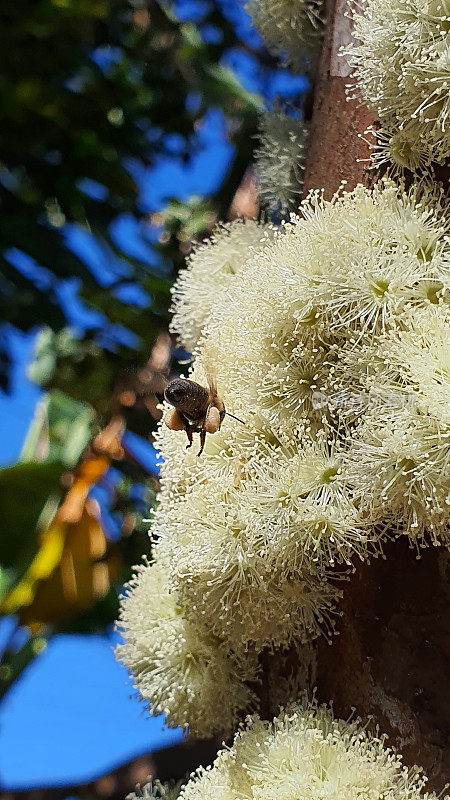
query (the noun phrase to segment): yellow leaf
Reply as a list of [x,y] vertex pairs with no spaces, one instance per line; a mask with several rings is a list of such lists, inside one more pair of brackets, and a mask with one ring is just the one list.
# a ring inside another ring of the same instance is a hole
[[15,613],[22,607],[30,604],[33,600],[38,582],[49,577],[55,569],[59,563],[63,552],[66,532],[66,525],[55,523],[41,534],[39,550],[20,582],[7,593],[0,604],[0,613],[5,615]]

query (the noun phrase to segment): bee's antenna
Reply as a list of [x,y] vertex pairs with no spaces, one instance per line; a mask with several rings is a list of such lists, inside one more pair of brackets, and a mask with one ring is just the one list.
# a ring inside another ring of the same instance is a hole
[[227,411],[226,414],[227,415],[231,417],[242,424],[245,425],[246,423],[239,418]]

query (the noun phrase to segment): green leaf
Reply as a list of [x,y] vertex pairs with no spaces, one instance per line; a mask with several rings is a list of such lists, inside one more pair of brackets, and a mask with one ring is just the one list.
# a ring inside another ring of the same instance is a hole
[[17,651],[8,650],[3,654],[0,665],[0,698],[2,698],[28,665],[36,657],[45,649],[48,640],[47,636],[40,634],[31,636],[25,644]]
[[20,458],[21,462],[35,460],[64,464],[68,468],[75,466],[91,437],[91,427],[95,417],[95,411],[87,404],[78,402],[59,391],[55,390],[46,394],[36,409],[35,416],[28,432]]
[[[23,463],[0,471],[0,564],[3,569],[13,569],[16,579],[24,573],[38,549],[38,538],[41,528],[49,524],[56,511],[57,503],[60,493],[60,478],[64,470],[64,465],[56,463],[43,464],[35,463]],[[45,515],[45,510],[49,510],[49,516]]]

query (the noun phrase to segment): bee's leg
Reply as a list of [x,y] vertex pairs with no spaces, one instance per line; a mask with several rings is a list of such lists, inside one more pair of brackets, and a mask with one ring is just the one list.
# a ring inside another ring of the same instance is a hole
[[200,456],[202,453],[204,448],[206,437],[206,431],[203,427],[199,432],[200,434],[200,449],[197,455]]
[[186,421],[185,425],[185,429],[188,439],[188,444],[185,449],[189,449],[193,444],[193,431],[192,426],[188,423]]

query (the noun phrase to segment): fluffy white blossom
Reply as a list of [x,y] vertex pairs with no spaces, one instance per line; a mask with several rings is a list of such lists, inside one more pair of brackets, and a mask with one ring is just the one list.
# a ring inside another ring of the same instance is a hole
[[307,134],[307,128],[302,120],[291,116],[284,112],[281,106],[277,106],[261,115],[260,122],[259,146],[255,153],[256,160],[255,171],[258,194],[263,203],[273,210],[285,211],[298,205],[298,199],[301,192]]
[[188,260],[187,267],[181,270],[172,290],[173,300],[172,309],[173,315],[171,330],[179,335],[182,343],[189,353],[193,351],[213,305],[217,302],[219,294],[225,293],[252,253],[263,245],[271,234],[271,229],[252,220],[238,221],[218,226],[209,240],[196,246]]
[[142,566],[129,585],[122,600],[119,626],[123,633],[124,643],[117,647],[116,656],[133,673],[135,686],[154,713],[165,713],[167,725],[187,727],[198,736],[208,737],[218,730],[231,732],[235,727],[239,712],[254,703],[253,693],[245,681],[255,681],[257,677],[256,663],[251,654],[236,656],[210,631],[187,621],[176,594],[169,589],[166,572],[160,564]]
[[436,800],[436,796],[423,793],[426,780],[418,767],[406,768],[402,763],[401,756],[385,745],[385,737],[369,732],[359,719],[348,721],[336,719],[328,708],[304,700],[287,709],[271,722],[264,722],[256,716],[248,719],[246,724],[237,734],[231,748],[220,751],[212,767],[199,770],[181,791],[180,800],[291,800],[297,798],[312,800],[402,800]]
[[252,18],[253,23],[262,37],[267,48],[276,55],[281,55],[285,63],[297,67],[304,65],[305,55],[314,50],[320,40],[321,26],[320,14],[322,6],[322,0],[248,0],[245,4],[246,10]]
[[141,787],[137,786],[135,792],[128,794],[125,800],[175,800],[178,798],[181,786],[181,782],[175,783],[162,783],[158,780],[155,780]]
[[372,512],[374,522],[388,526],[402,535],[406,532],[414,545],[421,546],[429,540],[435,544],[449,544],[450,502],[450,426],[437,424],[435,420],[408,409],[391,412],[382,408],[376,413],[369,414],[355,434],[349,454],[348,473],[363,513]]
[[144,574],[131,589],[124,605],[126,664],[137,673],[136,684],[154,707],[168,711],[170,719],[207,731],[218,724],[209,692],[218,685],[202,667],[195,695],[187,697],[182,686],[193,686],[180,643],[190,652],[212,646],[208,634],[218,643],[213,653],[227,689],[222,699],[226,728],[252,697],[248,684],[256,670],[251,653],[309,641],[322,632],[329,636],[348,564],[381,552],[387,536],[407,535],[413,545],[448,543],[450,438],[448,395],[449,274],[450,250],[448,207],[438,192],[422,187],[405,191],[387,180],[370,191],[360,186],[326,201],[315,191],[300,207],[299,214],[251,254],[224,293],[218,293],[203,328],[190,378],[206,386],[206,367],[212,363],[217,371],[218,389],[227,410],[244,421],[244,426],[226,415],[219,432],[208,436],[200,459],[196,447],[186,450],[186,435],[161,426],[156,439],[162,456],[160,501],[152,523],[153,556],[164,571],[167,595],[181,612],[170,618],[170,635],[159,636],[165,617]]
[[[153,528],[155,557],[169,566],[188,618],[196,622],[201,621],[216,635],[230,644],[237,653],[251,646],[259,651],[264,647],[278,647],[289,644],[293,638],[303,642],[331,629],[330,612],[341,592],[315,566],[312,551],[309,558],[304,557],[299,543],[293,540],[301,526],[290,533],[281,520],[269,517],[265,504],[260,504],[249,479],[245,489],[235,488],[231,478],[215,480],[212,473],[205,482],[197,485],[181,500],[157,514]],[[310,531],[306,535],[315,542],[325,534],[320,523],[327,513],[316,509],[318,532],[308,517]]]
[[430,166],[433,161],[433,147],[420,139],[420,128],[415,120],[402,127],[400,129],[397,124],[392,125],[385,123],[383,128],[375,129],[372,125],[363,135],[359,134],[369,147],[371,152],[370,157],[371,166],[377,170],[386,168],[386,174],[395,179],[404,178],[406,170],[426,176],[430,175]]
[[364,382],[369,398],[376,401],[371,403],[372,408],[357,428],[350,449],[346,453],[349,480],[360,499],[359,504],[367,510],[374,509],[378,518],[384,511],[392,527],[397,526],[401,532],[406,529],[415,545],[422,543],[428,533],[434,543],[448,542],[450,519],[450,310],[447,304],[433,302],[408,314],[398,327],[385,333],[366,356],[372,356],[370,369],[366,371]]
[[[272,553],[292,543],[286,563],[297,566],[313,556],[322,567],[347,558],[354,552],[364,557],[377,535],[360,517],[342,471],[324,488],[309,493],[301,485],[300,475],[320,470],[326,447],[332,459],[347,446],[356,423],[373,402],[371,395],[391,391],[384,378],[378,389],[368,380],[381,355],[391,353],[391,373],[401,394],[409,381],[411,393],[419,394],[418,376],[428,369],[426,381],[443,423],[445,387],[435,378],[444,356],[447,333],[444,310],[448,295],[449,261],[448,214],[438,195],[415,189],[407,193],[385,182],[371,192],[361,187],[326,202],[315,192],[278,237],[252,256],[203,329],[204,347],[193,373],[194,379],[204,382],[201,359],[212,358],[217,368],[220,389],[228,409],[246,421],[245,428],[225,417],[221,432],[207,438],[204,460],[182,451],[183,435],[161,430],[160,443],[165,459],[163,470],[163,507],[167,513],[172,497],[180,493],[186,505],[181,518],[185,520],[199,481],[212,503],[231,509],[229,481],[238,499],[232,502],[248,515],[244,524],[252,525]],[[419,351],[416,359],[423,367],[399,373],[400,350],[413,340],[421,350],[429,351],[430,367]],[[429,322],[422,322],[422,338],[416,335],[415,328],[426,313],[434,314],[433,347],[424,330]]]
[[380,139],[381,149],[397,167],[416,170],[434,161],[440,163],[450,156],[450,0],[368,0],[362,7],[357,7],[353,14],[355,43],[347,48],[350,64],[354,67],[358,90],[362,97],[378,114],[382,129]]
[[266,550],[270,555],[271,562],[283,573],[299,573],[315,566],[325,570],[336,563],[350,563],[350,558],[356,554],[365,559],[370,549],[371,536],[354,503],[344,467],[343,448],[326,427],[311,440],[304,432],[288,446],[278,448],[276,452],[262,457],[255,464],[254,475],[250,475],[243,499],[243,505],[251,510],[258,523],[258,529],[264,532]]
[[380,341],[379,354],[380,361],[379,380],[387,391],[409,392],[408,400],[413,403],[418,414],[422,417],[428,416],[437,420],[443,427],[450,425],[450,309],[448,305],[439,302],[417,310],[409,315],[407,326],[391,331]]

